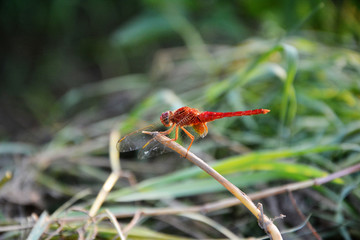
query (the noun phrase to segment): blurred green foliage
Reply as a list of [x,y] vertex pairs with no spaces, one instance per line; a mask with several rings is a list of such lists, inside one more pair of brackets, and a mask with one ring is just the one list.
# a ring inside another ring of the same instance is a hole
[[[27,187],[5,184],[2,189],[20,194],[21,204],[41,206],[45,209],[58,209],[57,196],[70,197],[86,187],[98,192],[108,175],[108,133],[116,126],[120,126],[121,134],[132,131],[150,121],[158,120],[160,112],[186,105],[206,110],[227,111],[261,108],[272,109],[268,115],[220,120],[209,124],[209,134],[205,139],[194,144],[191,150],[205,156],[219,172],[236,184],[250,191],[259,191],[288,182],[313,179],[359,163],[360,137],[360,55],[359,51],[360,27],[360,5],[358,1],[261,1],[257,0],[205,1],[178,0],[108,1],[34,1],[6,0],[0,2],[0,26],[2,35],[0,77],[0,139],[27,143],[4,142],[0,144],[1,171],[8,170]],[[138,177],[139,183],[133,188],[128,187],[128,183],[120,182],[106,204],[115,212],[132,214],[143,207],[168,207],[168,199],[180,199],[186,207],[228,197],[224,189],[197,168],[184,161],[174,158],[126,161],[128,156],[121,154],[121,165]],[[304,213],[314,216],[310,219],[324,237],[345,238],[360,236],[358,228],[360,191],[358,187],[360,177],[355,174],[309,190],[311,194],[299,193]],[[234,220],[246,215],[241,212],[224,210],[226,213],[212,216],[225,226],[243,234],[253,236],[257,224],[241,223],[234,228]],[[134,228],[129,236],[137,237],[153,235],[155,239],[178,239],[174,236],[161,235],[153,220],[141,225],[147,228]],[[110,240],[116,233],[114,229],[100,223],[99,234]],[[288,199],[277,195],[278,209],[290,212]],[[283,229],[294,227],[297,217],[284,219]],[[24,156],[24,165],[11,164],[11,156]],[[22,192],[42,197],[42,205],[33,199],[21,196]],[[206,219],[200,220],[224,233],[218,225]],[[94,200],[93,196],[80,206],[87,209]],[[68,234],[76,235],[76,228],[68,228]],[[11,202],[12,196],[0,195]],[[167,226],[166,231],[173,233],[173,228]],[[0,212],[1,221],[7,218]],[[196,217],[183,215],[188,220]],[[80,214],[70,211],[62,214]],[[39,185],[46,190],[38,191]]]
[[[333,45],[339,44],[353,48],[358,47],[360,34],[359,19],[359,3],[355,1],[194,1],[187,0],[163,1],[144,0],[140,1],[64,1],[57,0],[44,2],[40,1],[27,2],[6,0],[0,3],[0,28],[2,33],[1,76],[0,88],[2,117],[0,121],[8,127],[1,129],[0,136],[3,138],[35,126],[52,123],[66,117],[63,106],[57,100],[70,89],[89,83],[125,74],[143,72],[150,69],[153,54],[160,48],[187,45],[195,56],[209,58],[202,44],[236,44],[251,37],[259,37],[280,39],[290,35],[306,36]],[[11,119],[25,119],[25,121],[11,121]],[[97,102],[89,101],[87,107]]]

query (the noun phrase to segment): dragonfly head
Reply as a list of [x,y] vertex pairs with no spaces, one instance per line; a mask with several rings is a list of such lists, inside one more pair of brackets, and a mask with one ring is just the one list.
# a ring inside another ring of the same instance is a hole
[[173,114],[173,112],[172,111],[168,111],[163,113],[162,114],[160,118],[160,119],[162,123],[165,127],[170,127],[171,123],[170,118]]

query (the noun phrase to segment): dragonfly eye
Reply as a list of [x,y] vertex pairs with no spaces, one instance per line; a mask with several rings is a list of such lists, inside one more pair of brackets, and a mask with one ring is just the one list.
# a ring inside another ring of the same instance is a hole
[[169,117],[170,115],[170,111],[169,111],[162,113],[161,117],[160,118],[160,119],[162,123],[165,127],[169,127],[170,125],[170,121]]

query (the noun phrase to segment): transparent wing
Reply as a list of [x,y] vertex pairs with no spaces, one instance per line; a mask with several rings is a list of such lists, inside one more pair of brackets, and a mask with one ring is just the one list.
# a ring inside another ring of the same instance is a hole
[[143,134],[142,131],[156,131],[159,129],[158,124],[154,124],[150,125],[130,133],[126,135],[118,141],[117,146],[118,151],[121,152],[125,152],[134,151],[142,148],[146,143],[152,139],[152,136],[147,134]]
[[126,135],[117,142],[117,148],[119,152],[127,152],[134,151],[138,150],[138,155],[137,153],[139,159],[145,159],[154,157],[165,153],[171,151],[160,143],[155,140],[152,135],[142,133],[143,131],[147,131],[152,132],[161,130],[161,124],[153,124],[140,129],[130,133]]
[[164,145],[158,142],[153,138],[147,144],[138,151],[138,158],[141,159],[146,159],[151,158],[162,155],[166,153],[171,152],[171,150]]

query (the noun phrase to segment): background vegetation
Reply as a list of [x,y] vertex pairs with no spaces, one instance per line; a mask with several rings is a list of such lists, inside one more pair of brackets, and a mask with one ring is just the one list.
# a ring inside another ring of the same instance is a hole
[[[34,222],[29,216],[33,213],[39,215],[46,210],[56,220],[41,238],[75,238],[79,236],[113,239],[117,233],[114,226],[105,218],[99,218],[84,226],[88,211],[112,169],[108,155],[109,135],[112,129],[124,134],[159,119],[160,112],[186,105],[204,110],[229,111],[262,108],[272,109],[268,115],[220,120],[210,124],[208,137],[194,144],[191,150],[211,164],[222,174],[247,193],[262,192],[272,187],[320,177],[358,164],[360,160],[360,53],[360,6],[358,1],[193,1],[187,0],[165,1],[31,1],[12,0],[0,2],[0,24],[2,33],[0,83],[0,174],[2,179],[0,192],[2,239],[24,238],[31,232]],[[130,187],[127,178],[120,178],[99,213],[108,210],[117,217],[122,227],[128,224],[137,210],[146,208],[158,213],[179,209],[177,213],[142,215],[136,225],[128,233],[128,239],[212,239],[264,236],[254,217],[242,206],[231,206],[208,212],[188,212],[188,207],[199,206],[232,197],[222,187],[184,159],[175,155],[167,154],[148,159],[138,159],[135,152],[120,155],[123,176],[136,176],[137,185]],[[315,237],[296,210],[300,210],[323,239],[360,239],[359,225],[360,203],[359,172],[316,187],[260,199],[266,214],[274,217],[284,213],[287,217],[274,223],[283,231],[293,230],[283,236],[287,239],[309,239]]]

